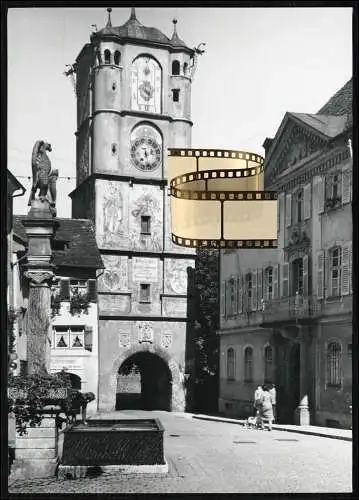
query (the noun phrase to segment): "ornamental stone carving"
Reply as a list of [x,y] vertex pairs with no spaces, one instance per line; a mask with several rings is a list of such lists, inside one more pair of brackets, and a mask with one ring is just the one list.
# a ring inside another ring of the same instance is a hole
[[25,271],[24,276],[30,280],[30,286],[49,286],[54,276],[54,273],[50,271]]
[[146,321],[138,321],[140,322],[136,322],[136,327],[138,335],[138,339],[139,343],[145,343],[143,342],[153,343],[154,337],[153,327],[152,322]]
[[130,333],[120,333],[120,337],[119,341],[120,347],[125,348],[126,348],[130,347],[131,343]]
[[165,349],[169,349],[171,347],[172,343],[172,334],[162,334],[161,339],[161,347]]
[[43,201],[47,200],[50,204],[50,209],[53,215],[56,216],[56,184],[58,177],[58,169],[51,170],[51,161],[47,154],[47,151],[51,152],[52,150],[51,144],[48,143],[43,140],[37,140],[33,148],[32,155],[32,175],[33,179],[32,186],[28,203],[28,206],[31,206],[31,202],[35,200],[36,192],[39,191],[39,200]]

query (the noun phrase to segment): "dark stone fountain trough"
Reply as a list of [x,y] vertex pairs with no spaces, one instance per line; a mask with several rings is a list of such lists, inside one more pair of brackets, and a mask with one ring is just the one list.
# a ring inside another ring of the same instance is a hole
[[164,455],[163,437],[164,429],[159,419],[122,419],[118,420],[102,419],[89,419],[86,425],[79,423],[67,427],[63,432],[63,441],[60,452],[60,463],[58,473],[58,478],[67,479],[82,477],[115,471],[126,473],[165,473],[169,470]]

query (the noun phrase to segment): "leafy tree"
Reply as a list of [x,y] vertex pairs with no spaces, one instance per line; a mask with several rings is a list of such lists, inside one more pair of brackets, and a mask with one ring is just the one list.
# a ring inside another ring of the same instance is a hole
[[190,300],[191,304],[189,322],[195,347],[194,352],[195,361],[194,398],[194,409],[198,411],[216,412],[218,399],[218,360],[219,344],[217,334],[219,323],[219,250],[215,249],[198,249],[196,266],[191,281]]

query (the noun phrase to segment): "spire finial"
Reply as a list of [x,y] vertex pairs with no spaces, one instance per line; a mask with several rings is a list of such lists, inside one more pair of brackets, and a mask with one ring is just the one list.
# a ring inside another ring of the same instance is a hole
[[176,33],[176,26],[177,22],[178,22],[176,18],[175,17],[172,21],[172,22],[174,26],[174,33]]
[[108,15],[107,27],[111,27],[112,25],[111,20],[111,16],[112,8],[108,7],[107,9]]
[[131,10],[131,14],[130,19],[136,19],[136,14],[135,7],[132,7]]

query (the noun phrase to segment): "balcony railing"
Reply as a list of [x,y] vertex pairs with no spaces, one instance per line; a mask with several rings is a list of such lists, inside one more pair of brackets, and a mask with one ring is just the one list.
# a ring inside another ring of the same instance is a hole
[[316,297],[312,296],[305,297],[297,293],[295,296],[268,301],[262,301],[262,314],[263,322],[286,321],[290,320],[311,319],[320,315],[322,306]]

